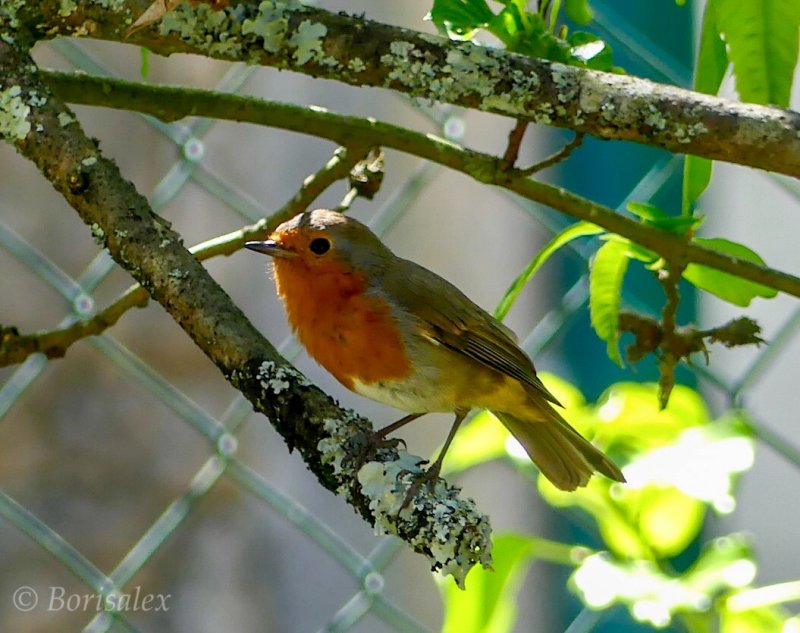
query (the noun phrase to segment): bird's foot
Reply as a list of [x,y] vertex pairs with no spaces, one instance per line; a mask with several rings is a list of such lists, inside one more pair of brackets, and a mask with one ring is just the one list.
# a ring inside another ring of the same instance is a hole
[[440,475],[441,467],[441,461],[437,459],[431,466],[420,473],[413,473],[407,470],[401,471],[397,478],[402,477],[407,474],[412,476],[410,485],[407,491],[403,502],[398,510],[398,514],[404,510],[415,496],[419,493],[423,486],[427,486],[430,490],[435,484]]

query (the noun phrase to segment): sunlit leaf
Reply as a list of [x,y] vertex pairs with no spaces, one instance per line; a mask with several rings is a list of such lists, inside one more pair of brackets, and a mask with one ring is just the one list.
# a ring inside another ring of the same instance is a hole
[[600,553],[587,558],[571,577],[570,581],[586,605],[595,609],[604,609],[616,604],[621,604],[627,607],[632,617],[637,621],[646,623],[659,628],[669,625],[676,611],[701,611],[708,607],[708,596],[662,572],[655,563],[643,560],[628,562],[618,561]]
[[564,9],[566,15],[574,24],[584,25],[588,24],[593,18],[593,14],[587,0],[565,0]]
[[594,70],[609,71],[613,68],[613,52],[611,46],[595,34],[579,31],[570,34],[568,38],[568,42],[570,46],[570,54],[574,61]]
[[[720,36],[715,14],[716,10],[715,1],[707,2],[704,13],[694,79],[694,89],[700,92],[715,95],[718,91],[729,64],[725,43]],[[712,176],[713,163],[708,159],[689,155],[685,157],[682,193],[682,210],[684,214],[690,213],[693,204],[698,200],[709,184]]]
[[536,540],[522,535],[507,534],[494,537],[492,553],[493,570],[485,570],[476,566],[466,577],[466,590],[462,590],[446,579],[438,580],[446,612],[441,633],[507,633],[513,629],[517,612],[517,595],[526,570],[533,558]]
[[684,169],[682,191],[682,208],[684,214],[688,214],[691,210],[693,205],[700,197],[710,183],[713,169],[713,162],[708,159],[691,155],[687,155],[684,161]]
[[729,57],[733,64],[737,90],[743,101],[788,107],[795,67],[797,63],[800,20],[800,3],[795,0],[712,0],[717,26],[727,43]]
[[627,203],[626,208],[632,213],[636,215],[642,220],[644,224],[679,235],[684,235],[700,226],[704,222],[704,217],[693,215],[685,215],[677,216],[668,214],[657,206],[650,203],[631,201]]
[[[766,286],[699,264],[689,264],[684,272],[683,277],[696,286],[738,306],[747,307],[755,297],[771,298],[776,296],[777,291]],[[730,255],[743,260],[763,265],[764,261],[759,255],[745,245],[722,238],[693,238],[693,243]]]
[[616,560],[602,553],[587,557],[569,580],[587,606],[598,610],[617,604],[625,605],[634,619],[661,628],[668,626],[676,614],[701,613],[709,610],[720,591],[748,586],[756,572],[749,547],[741,536],[734,535],[713,540],[703,551],[694,565],[683,575],[666,573],[653,562]]
[[754,458],[754,441],[748,428],[735,414],[709,425],[688,428],[682,432],[674,443],[652,450],[626,466],[628,490],[654,484],[672,487],[691,498],[710,504],[719,512],[732,512],[735,506],[734,487],[738,476],[752,466]]
[[657,384],[651,383],[622,383],[613,384],[600,398],[592,413],[597,418],[594,427],[594,437],[601,446],[618,447],[633,456],[672,443],[687,428],[707,424],[710,420],[708,409],[703,399],[694,389],[681,385],[675,385],[667,407],[663,411],[659,407]]
[[571,241],[580,237],[602,233],[604,230],[596,225],[585,222],[578,222],[565,229],[552,238],[530,262],[510,285],[494,312],[494,316],[501,320],[506,316],[524,287],[533,277],[542,265],[559,249]]
[[484,0],[434,0],[432,9],[427,17],[436,24],[442,26],[447,25],[457,29],[471,30],[485,25],[494,18],[494,14]]
[[623,279],[629,260],[626,255],[626,246],[618,242],[608,241],[597,252],[593,261],[590,273],[590,311],[591,323],[599,338],[607,343],[607,352],[610,358],[622,367],[623,364],[618,345],[619,335],[619,312]]

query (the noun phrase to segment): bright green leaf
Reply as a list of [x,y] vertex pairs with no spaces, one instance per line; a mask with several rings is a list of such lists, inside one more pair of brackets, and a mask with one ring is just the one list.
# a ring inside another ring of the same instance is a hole
[[595,70],[610,71],[613,65],[613,53],[610,45],[594,34],[581,31],[575,31],[567,38],[570,45],[570,54],[573,62]]
[[711,0],[707,5],[704,13],[694,79],[694,89],[700,92],[715,95],[718,91],[729,63],[725,42],[720,36],[716,12],[719,4],[717,0]]
[[621,382],[613,385],[604,392],[591,412],[596,420],[590,425],[594,430],[594,439],[600,446],[624,448],[628,453],[635,455],[672,443],[685,429],[706,424],[710,421],[709,411],[703,399],[694,389],[681,385],[675,385],[667,407],[663,411],[659,408],[657,384]]
[[691,155],[686,155],[684,163],[684,169],[682,189],[682,211],[685,217],[691,213],[694,204],[706,189],[710,183],[713,169],[713,163],[711,160]]
[[748,470],[754,462],[754,443],[748,427],[740,417],[732,415],[708,425],[690,427],[683,431],[674,442],[655,449],[646,453],[626,466],[626,473],[631,489],[651,484],[672,487],[686,496],[711,505],[720,513],[730,513],[735,507],[734,488],[740,474]]
[[593,224],[585,222],[578,222],[565,229],[552,238],[532,260],[510,285],[494,312],[494,316],[500,320],[504,319],[525,286],[553,253],[571,241],[580,237],[602,233],[603,229]]
[[[697,59],[695,68],[694,89],[707,94],[717,94],[729,63],[726,46],[719,33],[716,17],[716,3],[712,0],[707,5],[704,13]],[[710,183],[713,163],[707,159],[690,155],[685,158],[682,197],[682,211],[685,216],[691,212],[692,207]]]
[[656,253],[628,239],[616,234],[606,234],[599,238],[605,241],[614,241],[624,245],[626,256],[630,259],[635,259],[649,265],[659,259]]
[[492,553],[493,571],[476,567],[467,575],[466,590],[461,590],[452,582],[442,579],[439,583],[445,607],[445,615],[441,633],[507,633],[513,629],[517,613],[516,605],[518,592],[528,566],[533,559],[536,540],[523,535],[505,534],[494,538]]
[[798,57],[800,17],[800,3],[796,0],[713,0],[716,23],[728,46],[728,53],[733,65],[737,89],[743,101],[788,106],[794,72]]
[[[689,264],[684,272],[683,277],[696,286],[729,302],[742,307],[748,306],[754,297],[771,298],[776,296],[777,291],[766,286],[746,280],[731,274],[698,264]],[[693,243],[751,262],[763,265],[764,261],[758,254],[742,244],[721,238],[693,238]]]
[[593,18],[593,14],[587,0],[565,0],[564,7],[565,14],[571,21],[582,26],[588,24]]
[[600,339],[606,342],[609,357],[619,365],[623,365],[618,345],[619,335],[619,310],[623,278],[629,262],[624,244],[614,241],[608,241],[597,252],[590,271],[590,309],[591,323]]
[[[626,606],[634,619],[661,628],[668,626],[676,614],[706,613],[721,592],[745,586],[751,582],[756,570],[749,548],[741,536],[733,535],[713,540],[703,551],[695,564],[683,575],[671,574],[661,570],[655,562],[615,560],[601,553],[586,558],[570,579],[586,605],[595,609],[603,609],[618,603]],[[736,629],[727,629],[731,633]]]
[[[661,557],[666,558],[678,555],[697,537],[703,525],[706,509],[704,504],[671,487],[649,486],[644,491],[645,498],[641,502],[641,510],[637,522],[641,538]],[[671,464],[675,468],[680,468],[680,462]]]
[[670,215],[655,205],[648,203],[629,201],[626,206],[629,211],[642,219],[643,223],[665,231],[680,235],[685,235],[690,231],[695,229],[704,222],[704,217],[700,216],[690,216],[686,215],[676,216]]
[[150,69],[150,50],[146,47],[142,46],[140,49],[140,56],[141,60],[140,69],[140,74],[143,79],[145,79],[148,77]]
[[434,0],[433,6],[427,17],[434,22],[437,26],[451,28],[457,31],[470,31],[485,25],[494,18],[494,14],[484,0]]

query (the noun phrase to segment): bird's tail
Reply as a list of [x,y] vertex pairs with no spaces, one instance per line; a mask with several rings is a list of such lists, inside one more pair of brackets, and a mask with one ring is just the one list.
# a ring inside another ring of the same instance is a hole
[[561,490],[572,491],[587,484],[595,470],[616,481],[625,482],[624,476],[618,467],[605,455],[584,438],[574,429],[553,409],[544,402],[539,409],[547,416],[546,420],[527,421],[503,412],[493,412],[525,449],[531,459],[545,477]]

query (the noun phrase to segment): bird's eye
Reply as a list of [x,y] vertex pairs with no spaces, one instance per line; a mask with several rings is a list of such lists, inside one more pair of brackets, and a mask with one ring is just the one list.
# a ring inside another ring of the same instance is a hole
[[314,253],[318,255],[321,255],[327,252],[330,248],[330,243],[328,239],[319,237],[312,240],[309,245],[309,249]]

